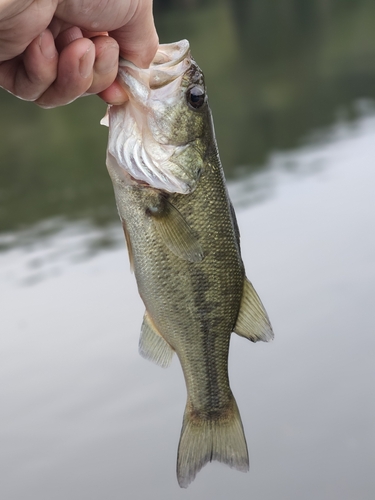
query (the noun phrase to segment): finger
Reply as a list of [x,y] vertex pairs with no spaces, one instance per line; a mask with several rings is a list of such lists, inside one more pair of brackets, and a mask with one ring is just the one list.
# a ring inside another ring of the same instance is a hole
[[5,62],[0,65],[0,85],[21,99],[33,101],[45,92],[55,79],[57,75],[58,55],[51,32],[47,29],[31,42],[22,56]]
[[59,53],[61,53],[64,48],[74,41],[78,39],[83,38],[83,34],[80,28],[79,28],[75,26],[71,26],[67,28],[66,28],[55,37],[55,41],[56,47]]
[[72,23],[69,23],[60,19],[55,16],[54,16],[51,21],[48,27],[51,31],[55,39],[59,36],[59,34],[66,30],[72,26]]
[[129,99],[127,94],[123,87],[116,81],[106,89],[99,93],[99,97],[109,104],[115,105],[119,105],[124,103]]
[[122,57],[131,61],[140,68],[148,68],[155,55],[158,48],[159,42],[152,13],[152,0],[145,0],[139,3],[139,7],[132,18],[122,28],[112,31],[109,33],[118,43],[120,47],[120,53]]
[[49,108],[67,104],[84,94],[91,85],[93,80],[93,69],[95,58],[95,47],[92,41],[86,38],[80,38],[74,40],[61,51],[59,58],[57,73],[57,78],[53,83],[36,102],[42,107]]
[[73,26],[66,29],[58,35],[55,42],[57,49],[61,52],[64,48],[75,40],[83,37],[91,39],[95,46],[95,61],[93,70],[93,80],[91,86],[87,89],[86,94],[96,94],[108,88],[115,80],[118,70],[119,47],[116,41],[104,32],[94,32],[82,31],[77,27]]
[[93,77],[93,81],[90,87],[87,91],[87,93],[94,94],[98,93],[108,88],[114,81],[117,75],[118,69],[119,51],[119,47],[117,43],[113,38],[106,36],[99,36],[91,39],[95,46],[95,51],[96,55],[95,60]]

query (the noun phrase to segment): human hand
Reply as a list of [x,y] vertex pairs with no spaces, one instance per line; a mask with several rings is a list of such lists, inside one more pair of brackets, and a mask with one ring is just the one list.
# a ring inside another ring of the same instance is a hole
[[119,104],[128,99],[125,91],[114,81],[117,75],[119,54],[141,67],[148,67],[156,52],[158,45],[158,39],[152,15],[152,0],[108,0],[104,3],[100,0],[0,0],[0,86],[22,99],[33,101],[45,108],[55,107],[69,103],[81,95],[98,93],[109,104]]

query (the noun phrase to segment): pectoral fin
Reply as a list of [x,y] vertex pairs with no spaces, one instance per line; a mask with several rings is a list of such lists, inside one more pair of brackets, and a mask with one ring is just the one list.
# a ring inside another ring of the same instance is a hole
[[274,334],[267,314],[264,307],[250,281],[245,276],[243,292],[240,309],[235,327],[234,332],[241,336],[245,337],[253,342],[262,341],[268,342],[274,338]]
[[182,215],[168,200],[164,200],[162,208],[158,207],[153,210],[151,207],[149,214],[152,218],[156,228],[164,243],[171,252],[182,259],[192,262],[198,262],[204,259],[203,250],[196,236]]
[[139,343],[139,352],[141,356],[165,368],[166,368],[170,365],[174,352],[172,348],[162,336],[153,324],[146,311],[144,316]]

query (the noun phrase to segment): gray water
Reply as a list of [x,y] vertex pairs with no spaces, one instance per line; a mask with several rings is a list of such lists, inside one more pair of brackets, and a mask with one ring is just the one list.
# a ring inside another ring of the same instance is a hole
[[[375,435],[374,360],[375,235],[374,228],[375,198],[375,117],[364,117],[353,126],[337,125],[325,133],[326,142],[270,156],[268,172],[228,183],[237,210],[245,265],[268,310],[276,335],[272,344],[253,344],[233,335],[230,356],[230,378],[241,412],[251,456],[251,472],[245,475],[215,462],[204,468],[187,491],[180,490],[175,479],[176,453],[186,393],[178,360],[166,371],[138,357],[137,342],[143,311],[122,240],[120,223],[111,228],[117,246],[92,256],[89,249],[97,231],[81,223],[69,226],[37,244],[0,253],[1,334],[0,341],[0,497],[9,500],[39,500],[149,498],[205,498],[310,499],[371,500],[374,496]],[[292,173],[284,165],[295,165]]]
[[166,371],[138,356],[138,338],[144,310],[130,269],[121,226],[116,213],[111,183],[104,165],[107,130],[98,123],[106,107],[97,97],[83,98],[63,108],[45,111],[0,91],[0,500],[103,500],[138,499],[371,500],[375,497],[375,107],[375,3],[371,0],[297,0],[245,0],[161,0],[155,3],[157,27],[162,43],[189,38],[193,54],[204,71],[221,154],[229,188],[238,215],[244,264],[270,315],[276,335],[273,344],[253,344],[233,334],[229,359],[231,384],[240,409],[250,452],[250,474],[243,474],[218,463],[207,464],[187,491],[179,489],[175,476],[176,454],[186,396],[183,377],[177,358]]

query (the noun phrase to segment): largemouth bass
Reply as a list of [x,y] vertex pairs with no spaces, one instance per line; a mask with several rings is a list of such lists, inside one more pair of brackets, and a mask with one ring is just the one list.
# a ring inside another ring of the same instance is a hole
[[182,366],[187,388],[187,399],[177,457],[177,478],[181,487],[187,487],[207,461],[217,460],[241,471],[247,471],[249,467],[248,452],[240,415],[228,380],[228,354],[230,338],[232,331],[254,342],[272,340],[273,334],[267,314],[256,292],[246,277],[240,251],[240,239],[235,214],[228,196],[215,138],[203,75],[190,53],[188,41],[184,40],[177,43],[161,45],[149,69],[141,69],[124,60],[120,61],[119,80],[129,95],[129,101],[120,106],[110,106],[108,111],[109,133],[107,165],[113,184],[118,210],[124,229],[131,265],[134,270],[140,295],[146,307],[139,344],[140,354],[162,366],[168,366],[175,351]]

